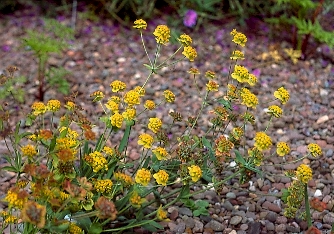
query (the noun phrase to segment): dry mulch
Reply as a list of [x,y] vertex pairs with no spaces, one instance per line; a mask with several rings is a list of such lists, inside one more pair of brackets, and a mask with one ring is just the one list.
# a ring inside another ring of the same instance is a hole
[[[282,50],[291,46],[284,40],[285,34],[275,35],[274,39],[268,40],[268,29],[261,21],[249,20],[246,28],[241,28],[233,22],[206,25],[197,31],[184,28],[184,32],[192,36],[199,57],[192,63],[185,61],[163,70],[152,78],[151,82],[146,87],[147,97],[158,102],[162,99],[162,92],[166,89],[172,90],[177,96],[176,102],[158,110],[155,114],[166,122],[171,122],[168,112],[172,110],[180,112],[184,117],[195,116],[200,107],[202,97],[196,90],[193,79],[186,71],[191,67],[197,67],[203,75],[208,69],[217,73],[221,87],[226,86],[226,79],[230,64],[229,56],[233,47],[229,33],[234,27],[248,36],[247,46],[243,49],[247,58],[241,63],[258,76],[259,84],[252,89],[258,96],[261,103],[271,100],[273,91],[284,85],[291,93],[291,99],[284,107],[284,117],[274,121],[269,131],[274,143],[287,140],[292,148],[287,161],[302,157],[306,152],[308,143],[316,142],[322,147],[323,155],[319,158],[309,158],[302,160],[311,166],[314,172],[314,178],[309,185],[310,197],[316,196],[327,204],[327,209],[323,212],[312,212],[314,224],[326,234],[334,220],[334,165],[333,161],[334,143],[334,80],[333,51],[322,45],[311,42],[310,49],[315,49],[306,60],[300,60],[294,65]],[[77,36],[70,49],[59,55],[54,55],[49,59],[50,66],[63,66],[72,73],[69,79],[71,90],[78,92],[77,102],[81,105],[94,123],[103,110],[97,105],[92,104],[89,96],[93,91],[102,90],[108,98],[111,93],[109,85],[115,78],[124,81],[131,87],[142,85],[148,73],[143,64],[147,62],[137,31],[120,26],[108,19],[98,23],[83,21],[77,21]],[[212,190],[201,194],[195,199],[205,199],[210,200],[209,217],[193,217],[188,208],[174,206],[169,209],[171,222],[164,224],[166,228],[165,233],[298,233],[306,229],[306,223],[299,219],[286,219],[283,215],[283,204],[276,195],[292,181],[280,177],[268,175],[264,178],[254,177],[251,182],[241,186],[234,179],[229,184],[233,186],[224,187],[221,195]],[[0,31],[5,33],[0,34],[0,65],[1,71],[12,64],[19,68],[17,75],[25,75],[29,81],[24,85],[26,92],[24,105],[19,105],[8,99],[8,106],[13,109],[13,124],[29,112],[29,108],[34,101],[37,90],[36,76],[37,63],[31,52],[20,47],[20,40],[25,34],[25,29],[41,28],[40,14],[34,14],[28,9],[11,16],[3,16],[1,20]],[[251,127],[246,135],[247,144],[251,145],[254,132],[262,130],[269,119],[265,111],[267,104],[261,104],[256,108],[257,124]],[[281,168],[270,165],[284,162],[279,158],[274,158],[261,169],[275,175],[282,175],[282,170],[295,169],[299,164],[286,165]],[[152,54],[156,45],[151,33],[157,24],[165,24],[167,20],[163,18],[150,21],[145,37],[148,49]],[[14,180],[10,173],[1,172],[0,196],[4,195]],[[206,132],[209,114],[206,108],[196,130],[198,134]],[[176,43],[163,46],[161,57],[166,59],[177,47]],[[282,56],[283,60],[264,59],[265,54],[275,50]],[[63,96],[52,89],[46,93],[45,100],[57,98],[62,100]],[[134,159],[138,156],[135,139],[130,144],[130,155]],[[171,129],[171,134],[175,136],[186,127],[181,124]],[[206,79],[202,75],[198,80],[198,85],[204,92]],[[122,134],[118,134],[112,139],[111,144],[116,145]],[[62,23],[70,23],[69,17],[61,17]],[[0,146],[1,152],[5,152],[5,147],[2,140]],[[142,126],[137,126],[134,132],[141,132]]]

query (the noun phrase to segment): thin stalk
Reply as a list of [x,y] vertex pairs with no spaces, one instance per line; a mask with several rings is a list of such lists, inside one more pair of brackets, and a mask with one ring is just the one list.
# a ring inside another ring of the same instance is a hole
[[308,194],[307,182],[304,186],[304,192],[305,202],[306,218],[308,226],[309,229],[312,225],[312,223],[310,211],[310,206]]
[[156,65],[156,69],[158,69],[164,64],[175,56],[182,47],[181,45],[174,53],[160,64],[157,66]]
[[143,47],[146,54],[150,63],[150,66],[153,67],[153,65],[149,55],[146,48],[143,37],[142,31],[140,29],[141,42],[142,40]]

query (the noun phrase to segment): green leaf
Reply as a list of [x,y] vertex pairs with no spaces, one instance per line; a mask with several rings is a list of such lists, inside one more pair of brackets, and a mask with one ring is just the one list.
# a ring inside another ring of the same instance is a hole
[[198,200],[195,202],[196,206],[205,208],[209,206],[209,202],[207,201],[202,200]]
[[235,152],[236,157],[236,161],[242,165],[243,166],[247,165],[246,164],[246,161],[245,160],[242,156],[238,150],[233,151]]
[[133,121],[127,121],[126,124],[126,128],[122,139],[119,146],[118,150],[119,152],[123,152],[126,147],[128,143],[129,136],[131,131],[132,126],[135,124],[135,121],[131,120]]
[[223,105],[223,106],[229,110],[232,110],[231,102],[227,100],[223,99],[219,99],[218,102],[219,103]]
[[100,234],[103,230],[103,229],[100,223],[93,223],[90,227],[88,231],[89,234]]

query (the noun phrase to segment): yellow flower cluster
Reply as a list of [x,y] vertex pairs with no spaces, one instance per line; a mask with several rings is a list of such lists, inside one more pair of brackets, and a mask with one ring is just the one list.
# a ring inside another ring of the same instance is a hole
[[190,175],[193,182],[197,182],[202,176],[202,171],[200,167],[196,165],[191,165],[193,166],[188,167],[189,175]]
[[157,133],[160,129],[162,125],[162,121],[158,118],[151,118],[149,119],[148,128],[155,133]]
[[136,109],[129,107],[130,108],[126,108],[126,109],[122,114],[123,118],[129,121],[132,120],[134,120],[136,115]]
[[139,169],[136,174],[135,179],[136,183],[140,184],[144,186],[147,186],[150,181],[151,177],[151,174],[149,170],[144,168],[140,169]]
[[233,29],[231,33],[232,37],[233,35],[233,39],[232,41],[236,44],[240,45],[240,46],[244,47],[247,41],[247,37],[242,33],[236,31],[238,30],[234,29]]
[[5,216],[3,221],[5,225],[12,224],[12,223],[16,223],[18,220],[19,219],[15,216],[11,215],[7,215],[6,218]]
[[186,47],[187,46],[188,46],[192,43],[192,39],[189,35],[185,34],[182,34],[178,39],[178,40],[182,45]]
[[235,60],[239,59],[243,60],[244,58],[244,53],[239,50],[234,50],[232,53],[231,57],[230,58],[231,60]]
[[166,211],[162,209],[162,205],[161,204],[157,211],[157,216],[158,220],[166,220],[167,222],[167,211]]
[[230,150],[233,149],[234,145],[231,141],[228,140],[225,136],[221,135],[220,137],[215,140],[215,152],[218,157],[222,157],[229,156],[230,154]]
[[112,186],[113,184],[111,180],[109,179],[105,179],[103,180],[99,180],[95,181],[94,186],[95,190],[98,192],[107,194],[111,192],[112,190]]
[[249,74],[248,81],[247,81],[250,86],[254,86],[257,82],[257,77],[253,74]]
[[116,172],[115,171],[114,176],[117,181],[119,181],[125,185],[123,186],[129,186],[133,184],[134,183],[132,178],[130,176],[120,172]]
[[23,155],[26,156],[30,157],[30,158],[36,155],[37,153],[36,148],[35,150],[35,146],[31,145],[25,145],[27,146],[23,146],[21,149]]
[[104,146],[102,150],[105,154],[109,155],[113,155],[114,154],[114,150],[111,148],[107,146]]
[[119,104],[114,101],[110,99],[109,99],[105,105],[107,108],[108,109],[112,111],[112,113],[118,112],[119,110]]
[[75,103],[71,101],[67,101],[65,105],[64,105],[68,110],[72,110],[73,111],[75,109],[76,105]]
[[112,89],[112,92],[120,92],[126,89],[126,84],[123,82],[118,80],[114,80],[116,81],[113,81],[110,85]]
[[227,87],[228,88],[227,95],[229,99],[233,100],[238,98],[237,91],[236,85],[235,87],[233,84],[228,84]]
[[8,206],[11,208],[15,208],[22,209],[24,205],[28,199],[28,197],[20,194],[21,192],[15,189],[12,189],[8,190],[6,197],[5,196],[4,201],[8,202]]
[[270,148],[272,144],[271,138],[264,132],[257,132],[254,141],[255,139],[255,143],[254,146],[260,151],[266,150]]
[[139,95],[141,97],[145,95],[146,91],[145,89],[140,86],[136,86],[134,89],[134,91],[136,91]]
[[156,42],[160,44],[164,44],[164,45],[169,42],[170,34],[170,29],[165,25],[158,25],[154,31],[153,34],[155,36]]
[[36,116],[41,115],[39,114],[43,114],[47,111],[47,107],[44,104],[43,102],[34,102],[31,107],[33,111],[32,114]]
[[79,137],[79,133],[76,131],[71,129],[71,128],[63,126],[64,127],[60,127],[59,130],[59,132],[62,133],[64,131],[66,131],[66,135],[69,139],[73,139],[74,140],[78,138]]
[[145,101],[144,107],[149,110],[151,110],[155,109],[156,105],[152,100],[149,100]]
[[138,194],[136,191],[134,191],[131,196],[129,200],[130,200],[130,204],[134,207],[136,208],[140,208],[141,206],[146,200],[140,196]]
[[242,137],[244,132],[242,128],[240,127],[236,127],[232,129],[231,134],[236,140],[238,140]]
[[173,92],[169,90],[165,90],[164,93],[165,101],[171,103],[173,103],[175,100],[175,96]]
[[149,148],[147,149],[151,148],[154,141],[153,137],[151,135],[144,133],[140,135],[139,138],[138,143],[139,145],[143,145],[144,148]]
[[322,151],[319,145],[314,143],[310,143],[308,146],[308,149],[313,157],[316,157],[321,155],[322,153]]
[[282,104],[286,104],[290,97],[289,93],[284,87],[280,87],[277,91],[274,92],[274,96],[279,100],[280,100]]
[[290,148],[288,144],[285,142],[278,142],[277,145],[276,153],[280,156],[282,157],[286,155],[290,152]]
[[104,94],[102,91],[97,91],[93,92],[90,96],[91,97],[93,97],[93,102],[95,102],[99,101],[103,99],[105,95]]
[[117,112],[115,113],[110,117],[112,127],[113,126],[119,128],[121,128],[124,118],[122,115]]
[[134,90],[131,90],[125,94],[124,98],[124,102],[126,103],[130,106],[136,105],[140,104],[140,96],[138,92]]
[[145,22],[143,19],[139,19],[134,22],[134,26],[133,27],[137,29],[142,29],[146,30],[147,26],[146,20]]
[[305,184],[309,182],[308,181],[312,179],[312,170],[308,165],[302,164],[297,168],[296,173],[296,175],[298,179],[299,180]]
[[107,161],[100,152],[96,151],[95,151],[91,153],[90,154],[85,156],[85,160],[92,168],[94,173],[100,172],[98,171],[103,170],[107,171],[108,169],[108,163]]
[[208,91],[212,91],[217,92],[219,87],[218,83],[212,80],[209,80],[207,84],[206,85],[206,90]]
[[166,186],[169,178],[169,176],[167,172],[163,170],[159,170],[158,172],[153,175],[153,178],[155,178],[157,183],[161,185]]
[[59,110],[61,106],[61,104],[59,100],[49,100],[47,103],[47,109],[50,111],[55,112]]
[[216,76],[215,72],[208,70],[210,71],[206,71],[205,76],[206,78],[210,79],[214,79]]
[[56,149],[60,150],[61,149],[66,149],[75,147],[77,145],[77,141],[71,138],[65,137],[61,138],[57,138],[56,141]]
[[247,82],[249,77],[249,73],[248,69],[241,65],[235,65],[234,68],[234,70],[232,74],[231,75],[232,78],[237,80],[238,82],[242,83]]
[[157,148],[151,151],[154,153],[158,160],[166,160],[168,156],[168,153],[165,148],[161,147],[157,147]]
[[184,46],[184,49],[182,53],[185,57],[189,59],[189,61],[193,62],[196,57],[197,57],[197,53],[195,49],[194,48],[190,46],[186,46],[185,48]]
[[68,229],[68,230],[70,234],[82,234],[83,232],[83,230],[78,226],[72,222],[71,221]]
[[255,94],[251,93],[247,88],[242,88],[240,94],[242,100],[242,104],[247,106],[248,107],[256,108],[256,107],[258,104],[258,99]]
[[275,105],[271,105],[270,107],[269,105],[268,112],[268,113],[277,118],[281,117],[283,112],[283,111],[279,106]]
[[188,71],[189,74],[197,75],[200,74],[199,70],[196,68],[190,68]]

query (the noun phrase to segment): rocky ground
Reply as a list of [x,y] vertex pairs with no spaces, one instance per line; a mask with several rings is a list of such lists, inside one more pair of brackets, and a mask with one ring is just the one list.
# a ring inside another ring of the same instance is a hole
[[[199,56],[193,63],[184,61],[172,67],[164,69],[152,78],[146,89],[147,96],[158,102],[164,89],[171,89],[177,96],[175,103],[160,109],[155,114],[165,122],[170,122],[167,112],[173,110],[180,112],[184,117],[195,116],[200,107],[202,95],[197,92],[192,78],[186,71],[191,67],[197,67],[203,75],[208,69],[216,72],[219,78],[220,86],[224,87],[230,64],[229,57],[232,47],[229,32],[234,28],[245,33],[249,39],[244,50],[246,58],[242,63],[259,78],[259,84],[252,89],[258,96],[261,103],[256,109],[257,123],[246,135],[248,144],[252,144],[253,130],[262,130],[269,119],[265,112],[266,102],[272,98],[272,92],[284,85],[291,95],[291,99],[284,107],[284,116],[274,121],[273,126],[268,130],[274,142],[287,141],[291,147],[291,152],[287,159],[291,161],[305,155],[309,143],[315,142],[322,147],[323,155],[319,158],[307,158],[302,161],[311,166],[314,173],[314,178],[309,184],[310,197],[317,197],[328,205],[324,212],[312,212],[314,225],[324,233],[328,233],[334,221],[334,99],[334,80],[333,51],[324,45],[310,43],[310,53],[306,60],[299,60],[295,65],[284,52],[284,48],[290,48],[283,33],[268,40],[269,28],[260,21],[249,20],[246,27],[240,27],[232,21],[218,24],[209,24],[196,31],[185,28],[181,29],[192,37]],[[283,216],[284,206],[278,196],[282,189],[288,187],[290,180],[276,175],[282,175],[283,170],[294,169],[300,164],[294,163],[279,168],[272,165],[282,162],[282,158],[274,158],[263,168],[264,172],[271,172],[263,178],[255,177],[249,183],[240,186],[235,179],[229,182],[220,194],[212,190],[196,195],[196,199],[208,200],[210,204],[210,216],[195,217],[188,208],[176,206],[168,208],[170,222],[164,224],[166,228],[164,233],[294,233],[302,233],[306,228],[306,222],[299,219],[288,219]],[[91,103],[90,93],[99,90],[103,91],[107,96],[111,94],[109,84],[116,79],[124,81],[131,87],[142,85],[148,73],[143,64],[147,62],[140,40],[139,33],[135,30],[122,27],[109,20],[103,20],[99,23],[77,20],[77,37],[72,43],[71,48],[60,55],[53,55],[49,60],[50,66],[62,66],[71,72],[69,79],[72,91],[78,91],[77,100],[94,122],[103,111],[99,106]],[[37,64],[32,52],[21,47],[21,39],[25,34],[26,29],[40,28],[42,22],[39,14],[27,9],[8,16],[1,16],[0,33],[0,70],[12,65],[19,67],[18,75],[25,75],[29,81],[24,84],[26,92],[24,105],[18,105],[8,99],[8,104],[14,111],[13,123],[29,112],[29,108],[34,101],[37,90],[36,76]],[[148,50],[152,53],[155,47],[155,41],[151,34],[157,24],[166,24],[166,18],[151,20],[145,35]],[[14,181],[14,175],[0,171],[0,193],[2,197]],[[207,130],[209,112],[205,110],[197,130],[199,135]],[[178,47],[175,43],[163,47],[161,55],[166,58]],[[64,97],[52,89],[46,93],[45,100],[56,98],[60,99]],[[283,59],[278,61],[267,55],[276,50]],[[134,159],[138,156],[135,149],[136,141],[131,141],[131,155]],[[198,81],[199,88],[204,91],[206,79],[202,76]],[[185,127],[181,125],[171,130],[172,135]],[[118,144],[121,134],[114,137],[111,143]],[[69,17],[58,17],[65,24],[70,22]],[[0,144],[1,152],[5,153],[5,146],[2,140]],[[135,131],[141,131],[140,125]]]

